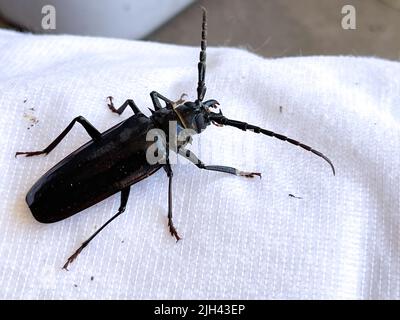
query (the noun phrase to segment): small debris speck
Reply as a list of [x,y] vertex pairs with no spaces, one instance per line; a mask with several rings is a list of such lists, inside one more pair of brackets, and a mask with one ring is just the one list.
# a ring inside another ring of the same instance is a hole
[[279,106],[279,112],[282,113],[283,109],[283,107],[281,106]]
[[299,197],[292,194],[290,194],[287,196],[298,199],[304,199],[301,197]]
[[39,122],[39,118],[38,120],[34,115],[24,112],[23,117],[28,120],[29,124],[29,125],[28,130],[29,128],[29,127],[33,127],[35,125]]
[[76,284],[74,284],[74,287],[78,287],[78,285]]
[[91,276],[90,280],[93,281],[94,280],[94,276]]
[[23,102],[24,103],[26,103],[27,102],[27,98],[25,98]]
[[124,240],[121,240],[121,243],[124,243]]

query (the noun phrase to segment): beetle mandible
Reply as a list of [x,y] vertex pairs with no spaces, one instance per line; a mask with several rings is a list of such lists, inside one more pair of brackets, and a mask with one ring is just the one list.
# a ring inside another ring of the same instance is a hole
[[[150,93],[154,109],[149,117],[143,114],[132,99],[126,100],[119,108],[115,108],[111,96],[108,105],[111,111],[121,115],[128,106],[132,109],[134,115],[102,133],[100,132],[82,116],[76,117],[56,139],[42,151],[24,152],[17,152],[16,155],[33,156],[50,153],[68,133],[76,123],[80,123],[92,139],[73,152],[48,171],[33,185],[27,194],[26,201],[35,219],[42,223],[52,223],[68,218],[120,191],[120,206],[118,212],[114,215],[82,244],[68,259],[63,267],[66,269],[86,246],[113,220],[124,212],[129,198],[130,187],[141,180],[147,178],[163,167],[169,180],[168,189],[168,223],[169,231],[178,241],[181,239],[173,223],[172,216],[172,186],[173,172],[169,159],[169,152],[172,146],[168,144],[169,139],[159,140],[157,152],[161,154],[164,162],[150,163],[145,155],[152,142],[146,139],[147,133],[153,129],[160,129],[167,134],[170,121],[176,122],[178,131],[190,129],[193,134],[200,133],[211,124],[218,126],[230,126],[277,138],[295,145],[313,153],[328,162],[335,175],[335,169],[332,163],[325,155],[304,144],[280,134],[240,121],[228,119],[222,113],[212,111],[220,105],[217,100],[211,99],[203,102],[206,91],[205,81],[206,61],[207,27],[206,11],[203,7],[201,45],[198,69],[197,100],[193,101],[185,101],[183,96],[175,102],[154,91]],[[177,142],[174,151],[190,160],[199,168],[252,178],[262,174],[255,172],[246,172],[228,166],[206,165],[192,152],[185,148],[190,139],[190,135],[186,140]],[[161,100],[165,102],[165,108],[161,104]]]

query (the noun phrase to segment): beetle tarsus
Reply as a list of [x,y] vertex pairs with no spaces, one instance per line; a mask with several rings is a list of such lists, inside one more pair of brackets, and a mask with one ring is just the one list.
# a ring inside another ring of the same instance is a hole
[[175,237],[176,238],[176,242],[180,241],[182,239],[179,235],[176,229],[173,224],[172,219],[169,219],[168,222],[169,230],[171,234],[171,236]]
[[76,252],[75,254],[68,258],[62,269],[67,270],[65,271],[69,271],[68,267],[76,258],[79,253],[77,254]]
[[106,99],[110,102],[107,103],[108,108],[114,113],[115,113],[119,114],[117,110],[114,105],[113,101],[113,97],[112,96],[108,96]]
[[115,107],[112,100],[113,98],[114,97],[110,96],[106,98],[110,101],[109,102],[107,105],[112,112],[121,115],[129,105],[135,115],[139,115],[142,114],[142,113],[135,103],[133,99],[127,99],[119,108],[115,108]]
[[88,242],[86,240],[76,251],[74,254],[69,257],[63,267],[66,271],[69,271],[68,268],[69,265],[76,259],[83,249],[87,246]]
[[179,105],[186,101],[185,98],[186,97],[187,97],[189,96],[185,93],[183,93],[178,100],[174,102],[174,105],[178,106]]
[[15,157],[19,156],[20,155],[25,155],[25,157],[29,157],[43,154],[46,155],[47,155],[47,152],[43,151],[35,151],[31,152],[17,152],[15,153]]
[[255,172],[247,172],[239,171],[239,174],[237,175],[243,176],[249,178],[253,178],[257,176],[261,179],[262,177],[261,173]]

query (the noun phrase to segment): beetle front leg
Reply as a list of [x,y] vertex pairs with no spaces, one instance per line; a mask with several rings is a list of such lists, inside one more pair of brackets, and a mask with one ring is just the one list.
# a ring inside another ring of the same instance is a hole
[[82,116],[78,116],[73,120],[71,122],[61,134],[48,146],[44,149],[40,151],[24,152],[16,152],[15,157],[19,155],[24,155],[27,157],[33,156],[50,153],[62,140],[68,133],[76,122],[80,123],[93,140],[100,140],[101,138],[101,133],[88,121],[83,117]]
[[63,269],[67,270],[68,266],[73,262],[85,247],[111,222],[125,211],[128,200],[129,199],[130,187],[127,187],[121,191],[121,199],[120,206],[117,213],[112,217],[104,224],[92,235],[85,241],[82,244],[76,251],[73,255],[69,257],[66,263],[64,264]]
[[111,111],[120,115],[123,113],[127,106],[128,106],[131,108],[135,115],[140,114],[142,113],[135,103],[132,99],[127,99],[118,109],[116,108],[115,107],[113,103],[113,98],[114,97],[111,96],[107,97],[108,102],[107,105]]
[[154,108],[156,111],[162,109],[162,107],[159,99],[163,100],[166,103],[167,107],[170,106],[172,107],[173,103],[174,102],[167,98],[155,91],[152,91],[150,94]]
[[227,166],[211,165],[206,165],[199,159],[197,157],[193,152],[182,147],[181,146],[178,150],[179,154],[187,159],[197,166],[198,168],[207,170],[214,171],[222,172],[235,175],[238,176],[243,176],[249,178],[253,178],[258,175],[261,179],[261,173],[255,172],[250,172],[242,171],[232,167]]
[[162,109],[161,102],[160,104],[160,99],[164,101],[166,103],[166,107],[169,108],[174,108],[179,105],[186,101],[185,100],[184,97],[188,95],[185,93],[182,94],[180,98],[176,101],[173,101],[163,96],[157,92],[156,91],[152,91],[150,94],[153,104],[154,108],[156,111]]

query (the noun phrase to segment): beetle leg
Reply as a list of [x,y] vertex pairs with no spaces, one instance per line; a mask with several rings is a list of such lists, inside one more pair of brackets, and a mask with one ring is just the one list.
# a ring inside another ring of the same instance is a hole
[[166,164],[164,167],[164,171],[165,170],[169,179],[168,194],[168,225],[171,235],[175,237],[177,242],[182,239],[181,238],[178,234],[176,229],[174,226],[172,219],[172,181],[173,173],[169,160],[168,156],[167,155]]
[[160,101],[159,99],[163,100],[166,103],[167,107],[172,106],[174,102],[167,98],[155,91],[152,91],[150,94],[152,101],[154,107],[156,111],[163,108],[161,105]]
[[69,257],[66,263],[64,264],[63,269],[69,270],[67,268],[77,257],[86,246],[111,222],[125,211],[130,191],[130,187],[127,187],[121,191],[121,201],[120,206],[117,213],[112,217],[92,235],[85,241],[82,244],[76,251],[73,255]]
[[46,154],[46,155],[52,151],[62,140],[68,133],[76,122],[80,123],[84,128],[93,140],[100,140],[101,138],[101,133],[88,121],[83,117],[79,116],[72,120],[72,121],[60,135],[49,145],[44,149],[40,151],[24,152],[16,152],[15,156],[21,155],[25,155],[27,157],[34,156],[42,154]]
[[113,103],[113,98],[114,97],[110,96],[106,98],[109,101],[107,105],[111,111],[120,115],[123,113],[127,106],[128,106],[131,108],[135,115],[140,114],[142,113],[135,103],[132,99],[127,99],[118,109],[116,108],[115,107]]
[[198,167],[198,168],[207,170],[214,171],[222,172],[232,174],[238,176],[243,176],[248,178],[252,178],[258,175],[261,179],[261,173],[255,172],[248,172],[242,171],[232,167],[215,165],[206,165],[199,159],[197,157],[194,153],[189,150],[182,147],[178,148],[178,153],[182,156],[186,158]]

